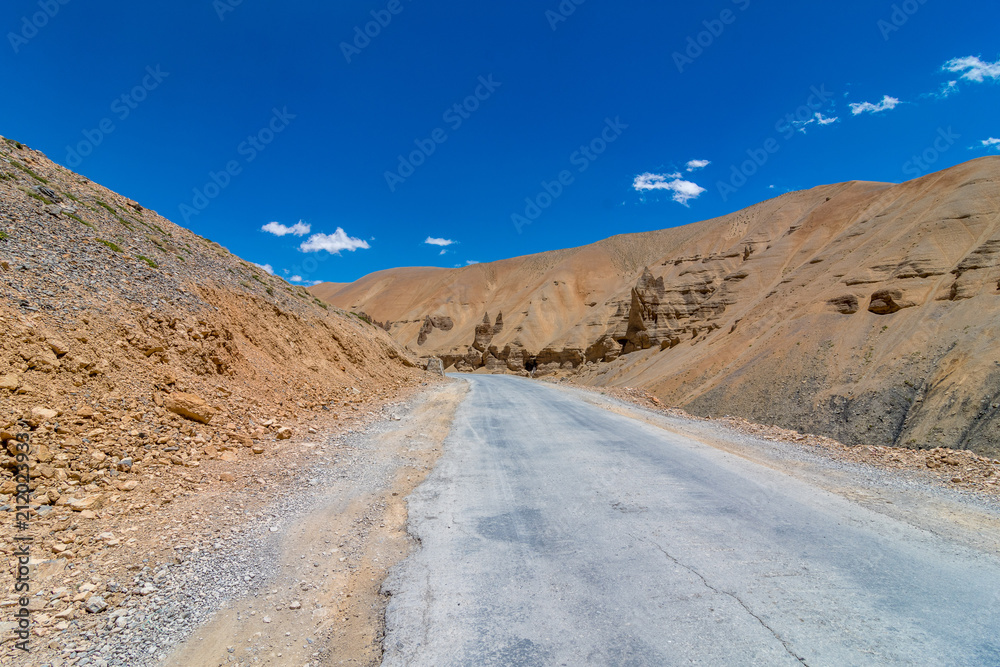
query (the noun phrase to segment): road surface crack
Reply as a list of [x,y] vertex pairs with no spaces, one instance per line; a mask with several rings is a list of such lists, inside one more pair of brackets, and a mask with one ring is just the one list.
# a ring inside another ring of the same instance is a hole
[[669,560],[693,574],[701,580],[705,587],[718,594],[727,596],[733,599],[780,643],[789,655],[808,667],[808,664],[804,658],[796,653],[786,641],[745,603],[737,594],[720,589],[709,582],[707,578],[694,568],[682,562],[667,551],[659,544],[652,540],[644,540],[633,535],[631,536],[638,541],[647,541],[658,549]]

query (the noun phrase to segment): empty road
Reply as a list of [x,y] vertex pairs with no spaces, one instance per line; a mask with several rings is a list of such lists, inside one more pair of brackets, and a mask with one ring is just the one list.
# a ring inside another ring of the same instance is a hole
[[472,385],[456,416],[438,467],[409,499],[410,529],[421,543],[384,583],[390,597],[383,665],[393,667],[580,665],[1000,665],[1000,559],[861,506],[794,477],[640,421],[604,410],[550,385],[508,376],[460,376]]

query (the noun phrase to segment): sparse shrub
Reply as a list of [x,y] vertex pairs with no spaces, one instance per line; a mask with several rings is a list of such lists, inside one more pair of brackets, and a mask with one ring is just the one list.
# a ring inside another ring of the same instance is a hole
[[10,237],[4,232],[0,231],[0,240],[6,240]]
[[23,172],[34,178],[39,181],[45,184],[49,184],[49,181],[35,173],[34,171],[27,167],[15,161],[12,161],[11,164]]
[[76,215],[69,213],[64,214],[70,218],[92,229],[96,229],[94,225],[82,219]]
[[149,267],[154,269],[158,268],[157,263],[151,259],[140,254],[141,255],[136,255],[138,259],[146,263]]
[[96,240],[100,243],[104,245],[113,251],[117,253],[121,253],[124,251],[118,245],[110,241],[103,239],[97,238]]

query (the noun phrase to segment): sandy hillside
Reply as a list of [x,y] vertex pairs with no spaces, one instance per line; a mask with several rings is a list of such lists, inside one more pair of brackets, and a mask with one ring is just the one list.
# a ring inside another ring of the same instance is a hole
[[[12,564],[16,535],[30,535],[33,582],[33,633],[36,647],[58,634],[67,644],[88,645],[83,637],[128,599],[142,597],[127,587],[104,583],[130,581],[140,559],[147,569],[178,562],[175,556],[203,537],[176,533],[176,524],[204,527],[208,536],[219,527],[190,517],[211,498],[220,507],[245,489],[258,505],[267,499],[265,477],[281,482],[303,450],[303,440],[371,421],[373,409],[427,378],[384,330],[327,304],[134,202],[50,162],[45,156],[14,141],[0,138],[0,442],[0,511],[6,517],[0,530],[0,550]],[[16,435],[27,434],[30,444],[30,526],[22,532],[14,521],[16,451]],[[0,578],[5,609],[15,604],[12,567]],[[245,517],[227,507],[216,515],[235,530]],[[12,651],[12,623],[0,622],[0,638],[4,651]],[[89,603],[98,594],[107,614]]]
[[348,285],[318,285],[311,292],[340,307],[366,313],[418,356],[439,356],[453,369],[568,374],[587,384],[642,386],[666,402],[703,415],[731,415],[834,437],[844,442],[929,448],[943,446],[995,454],[1000,451],[1000,361],[995,350],[1000,300],[1000,157],[986,157],[903,184],[849,182],[790,193],[723,217],[673,229],[612,237],[591,245],[456,269],[408,268],[377,272]]

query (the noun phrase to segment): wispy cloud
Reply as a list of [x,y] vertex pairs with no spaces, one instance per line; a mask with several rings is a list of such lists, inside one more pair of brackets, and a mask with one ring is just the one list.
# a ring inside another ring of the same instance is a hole
[[942,69],[947,72],[960,73],[960,78],[969,81],[980,83],[984,82],[987,78],[993,80],[1000,78],[1000,60],[994,63],[985,62],[975,55],[965,57],[952,59],[945,63]]
[[333,254],[340,254],[341,251],[346,250],[353,252],[359,249],[370,249],[369,244],[364,240],[348,236],[342,228],[338,227],[334,233],[329,235],[321,233],[315,234],[299,246],[300,252],[311,252],[326,251]]
[[466,260],[466,266],[473,265],[481,263],[480,262],[476,260]]
[[894,109],[901,101],[897,98],[885,95],[881,101],[877,103],[864,102],[860,103],[850,103],[851,110],[853,115],[858,115],[862,113],[879,113],[888,110]]
[[981,141],[982,148],[991,148],[995,147],[1000,152],[1000,139],[991,137]]
[[308,286],[314,286],[322,283],[324,281],[318,280],[305,280],[302,276],[294,275],[288,278],[289,282],[303,285]]
[[689,172],[702,169],[706,167],[712,163],[708,160],[704,160],[697,159],[691,160],[686,163],[686,170]]
[[824,117],[822,113],[816,112],[812,118],[802,121],[792,121],[792,125],[801,132],[805,133],[806,132],[805,128],[810,125],[815,124],[822,126],[830,125],[839,121],[839,117]]
[[698,198],[706,190],[695,183],[683,179],[681,173],[663,174],[644,173],[636,177],[633,184],[634,189],[638,191],[664,190],[672,192],[672,199],[686,207],[689,200]]
[[932,97],[945,98],[958,91],[958,82],[954,80],[943,83],[940,91],[936,94],[931,94]]
[[423,242],[426,244],[444,247],[451,245],[455,243],[455,241],[449,239],[430,237],[430,236]]
[[260,268],[270,275],[274,275],[274,271],[273,267],[269,264],[260,264],[254,263],[254,265]]
[[287,226],[278,222],[270,222],[261,227],[261,231],[266,232],[281,237],[286,235],[303,236],[309,233],[312,227],[308,224],[301,221],[291,226]]

